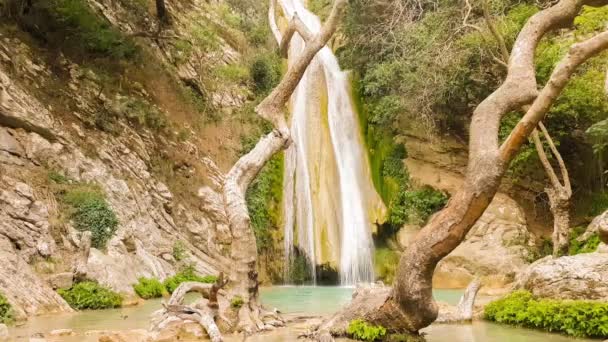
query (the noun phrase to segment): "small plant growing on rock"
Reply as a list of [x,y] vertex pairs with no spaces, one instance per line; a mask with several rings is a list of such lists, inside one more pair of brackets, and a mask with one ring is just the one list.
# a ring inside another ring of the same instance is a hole
[[96,282],[92,281],[84,281],[76,284],[68,289],[59,289],[58,292],[71,307],[78,310],[89,309],[103,309],[121,307],[123,299],[121,295],[107,288],[100,285]]
[[217,280],[216,276],[209,275],[205,276],[201,276],[197,274],[192,266],[188,266],[183,269],[179,272],[173,276],[166,279],[163,284],[166,289],[169,293],[173,293],[181,283],[185,282],[192,281],[207,283],[213,283]]
[[347,330],[347,334],[351,337],[357,340],[372,342],[373,341],[381,340],[385,337],[387,332],[385,328],[381,326],[377,326],[371,325],[364,321],[359,319],[350,322]]
[[0,295],[0,323],[5,324],[10,323],[14,320],[12,307],[11,305],[5,297],[1,294]]
[[76,229],[82,231],[91,231],[92,235],[92,246],[96,248],[104,248],[107,242],[114,234],[118,227],[118,220],[114,212],[106,201],[105,196],[101,190],[93,186],[86,184],[68,188],[60,198],[61,202],[67,206],[68,215],[73,222]]
[[148,278],[142,277],[138,279],[138,283],[132,286],[134,290],[138,296],[144,299],[158,298],[168,294],[166,289],[162,283],[158,279],[154,278]]
[[236,296],[232,298],[231,303],[230,303],[232,308],[238,309],[241,308],[244,303],[244,302],[243,298],[239,296]]
[[181,261],[185,259],[186,257],[186,248],[183,242],[181,241],[176,241],[173,246],[172,254],[173,258],[177,261]]

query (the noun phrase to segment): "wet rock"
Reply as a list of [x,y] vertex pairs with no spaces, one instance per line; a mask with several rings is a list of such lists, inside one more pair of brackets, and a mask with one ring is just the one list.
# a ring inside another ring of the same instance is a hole
[[608,253],[595,252],[595,253],[580,254],[572,256],[566,256],[558,258],[546,257],[535,262],[517,277],[516,288],[529,290],[536,296],[548,298],[565,299],[608,300]]
[[67,336],[71,336],[75,335],[75,332],[71,329],[55,329],[57,330],[52,330],[49,334],[50,336],[55,337]]

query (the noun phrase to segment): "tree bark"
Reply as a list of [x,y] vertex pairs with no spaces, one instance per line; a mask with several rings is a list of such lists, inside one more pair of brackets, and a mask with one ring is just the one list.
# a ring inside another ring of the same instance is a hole
[[[223,210],[232,235],[231,248],[231,258],[233,262],[230,278],[232,285],[231,291],[235,295],[241,296],[245,302],[239,312],[239,330],[253,332],[268,328],[261,318],[264,314],[258,301],[257,249],[255,236],[250,224],[250,219],[246,203],[245,196],[248,187],[270,158],[290,144],[290,134],[285,115],[286,104],[304,74],[305,70],[319,50],[323,48],[336,30],[342,11],[346,4],[346,0],[336,0],[327,20],[318,34],[313,36],[297,16],[291,19],[279,49],[286,52],[290,39],[286,39],[297,33],[305,40],[304,50],[279,83],[272,91],[256,108],[256,113],[273,125],[273,131],[261,138],[251,151],[240,158],[225,176],[218,174],[217,167],[212,166],[223,204]],[[274,15],[274,5],[275,0],[271,1],[271,15]],[[208,160],[207,164],[214,164]]]
[[[606,5],[608,1],[562,0],[555,5],[539,12],[529,19],[515,41],[509,61],[507,77],[503,84],[474,110],[470,128],[469,159],[464,186],[449,200],[445,208],[433,217],[417,236],[400,260],[393,290],[381,307],[379,312],[361,316],[368,317],[373,321],[382,317],[398,317],[399,321],[391,319],[383,325],[390,331],[408,331],[415,334],[421,329],[431,324],[438,317],[438,308],[432,296],[432,276],[438,262],[456,248],[464,239],[470,229],[487,208],[497,191],[503,176],[510,162],[547,112],[578,66],[591,57],[608,48],[608,31],[572,47],[567,55],[556,67],[549,81],[539,94],[537,87],[533,59],[538,42],[549,31],[569,25],[584,5]],[[507,113],[531,103],[529,109],[503,144],[499,147],[498,133],[501,117]]]

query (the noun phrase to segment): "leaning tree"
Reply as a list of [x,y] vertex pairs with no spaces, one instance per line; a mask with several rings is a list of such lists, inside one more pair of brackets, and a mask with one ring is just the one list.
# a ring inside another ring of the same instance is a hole
[[[349,322],[354,319],[363,319],[371,323],[384,326],[390,331],[417,334],[419,330],[431,324],[438,317],[438,306],[432,296],[432,279],[437,263],[457,247],[491,202],[511,161],[544,117],[577,68],[584,62],[608,48],[608,32],[604,32],[572,46],[567,54],[556,66],[548,82],[539,90],[537,86],[534,63],[535,50],[542,37],[551,31],[571,25],[583,6],[606,6],[608,0],[561,0],[556,4],[537,13],[528,20],[516,39],[509,57],[507,76],[501,86],[479,104],[473,113],[470,128],[469,157],[464,184],[452,197],[444,209],[435,215],[419,233],[401,257],[393,287],[367,290],[357,293],[350,304],[318,327],[315,335],[325,340],[336,334],[344,334]],[[526,107],[526,112],[504,142],[500,143],[498,133],[501,119],[506,113]]]
[[[253,332],[266,329],[277,322],[277,316],[263,310],[258,299],[257,247],[254,232],[251,226],[245,196],[247,189],[256,176],[272,156],[286,148],[291,142],[286,116],[288,101],[315,55],[325,46],[335,31],[347,0],[335,0],[330,15],[318,33],[312,34],[296,14],[291,18],[280,43],[279,50],[285,54],[292,37],[297,33],[303,40],[305,45],[280,82],[271,92],[255,109],[256,113],[271,124],[273,128],[271,132],[261,138],[252,150],[240,158],[226,174],[222,173],[212,160],[207,158],[203,160],[210,172],[210,176],[216,191],[202,190],[198,192],[218,226],[228,226],[230,240],[229,283],[217,283],[213,293],[210,285],[191,283],[178,290],[166,308],[166,313],[178,317],[188,316],[190,320],[201,322],[212,335],[216,336],[215,341],[222,340],[212,319],[222,319],[235,330]],[[222,311],[221,299],[218,295],[224,299],[240,298],[243,302],[234,321],[224,315]],[[208,304],[206,308],[180,305],[184,294],[190,291],[202,292]],[[272,0],[270,5],[274,8],[276,0]],[[220,291],[226,284],[228,289]],[[274,10],[270,10],[270,15],[274,15]]]

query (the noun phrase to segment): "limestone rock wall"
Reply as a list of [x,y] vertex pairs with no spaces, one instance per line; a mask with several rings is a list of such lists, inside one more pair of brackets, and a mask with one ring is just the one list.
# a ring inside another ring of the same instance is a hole
[[[92,248],[85,261],[86,276],[125,294],[133,294],[132,286],[139,277],[167,278],[186,264],[192,264],[201,274],[216,274],[229,268],[225,243],[231,239],[216,234],[230,234],[226,227],[217,227],[212,218],[212,208],[207,208],[205,203],[184,201],[185,194],[174,194],[153,170],[152,159],[170,149],[179,151],[188,156],[190,162],[179,165],[181,171],[189,175],[193,191],[206,182],[195,165],[203,156],[198,143],[172,141],[148,131],[134,128],[118,117],[114,123],[120,132],[105,132],[90,126],[84,118],[98,115],[99,111],[114,108],[119,99],[107,98],[100,89],[99,75],[59,54],[55,65],[49,65],[44,53],[18,38],[0,32],[0,293],[6,296],[14,308],[18,318],[53,312],[72,311],[66,303],[53,289],[70,284],[83,249],[82,233],[75,230],[69,222],[57,222],[60,206],[49,188],[48,172],[53,170],[76,182],[93,183],[101,188],[119,221],[118,230],[103,250]],[[125,9],[114,9],[113,1],[90,1],[92,7],[103,9],[109,20],[128,32],[146,29],[145,23],[130,24],[124,15]],[[173,247],[178,240],[184,244],[186,257],[181,261],[174,258]],[[171,56],[162,53],[162,48],[156,47],[160,63],[171,63]],[[229,102],[237,106],[242,98],[238,94]],[[149,96],[143,89],[139,96],[145,98]],[[49,95],[54,90],[60,100]],[[48,89],[58,84],[64,86],[57,89]],[[178,78],[186,77],[180,72]]]

